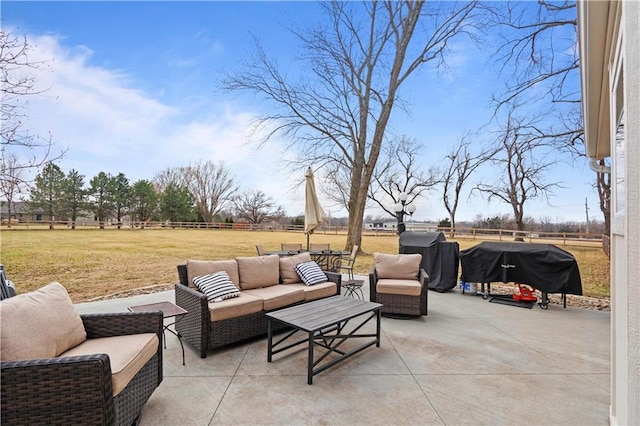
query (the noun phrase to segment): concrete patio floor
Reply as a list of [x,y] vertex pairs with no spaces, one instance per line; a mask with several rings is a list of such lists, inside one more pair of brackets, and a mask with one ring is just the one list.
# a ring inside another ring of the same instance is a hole
[[[267,363],[267,341],[262,338],[210,352],[207,358],[201,359],[197,351],[185,344],[186,366],[182,365],[180,345],[175,335],[166,334],[167,348],[164,353],[164,379],[142,411],[141,425],[293,424],[478,425],[607,425],[610,399],[610,313],[550,304],[548,310],[523,308],[496,304],[452,290],[446,293],[429,292],[429,315],[415,320],[383,319],[381,348],[372,347],[314,377],[313,385],[306,385],[306,348],[295,348],[286,353],[275,355],[272,363]],[[152,294],[75,305],[80,313],[126,311],[128,306],[174,299],[173,290]]]

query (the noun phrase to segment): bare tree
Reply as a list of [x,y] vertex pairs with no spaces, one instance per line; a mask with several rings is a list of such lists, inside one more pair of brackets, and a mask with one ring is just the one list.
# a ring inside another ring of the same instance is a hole
[[491,183],[480,183],[474,188],[487,195],[490,202],[495,197],[511,206],[517,231],[524,231],[525,226],[524,217],[524,210],[527,200],[543,197],[548,199],[554,188],[560,186],[558,182],[546,183],[545,179],[549,171],[556,162],[548,154],[554,149],[548,145],[542,133],[536,126],[535,118],[522,119],[514,114],[516,109],[514,106],[509,112],[500,131],[495,154],[491,159],[497,170],[503,171],[497,180]]
[[0,194],[3,200],[2,203],[6,202],[7,208],[8,227],[11,228],[12,224],[12,212],[14,212],[14,208],[15,198],[24,191],[26,186],[22,177],[23,170],[17,158],[14,154],[7,154],[1,156],[1,171],[2,177],[0,180]]
[[216,214],[220,212],[229,205],[238,188],[231,173],[222,162],[215,163],[210,161],[199,162],[188,167],[188,189],[194,197],[196,202],[196,206],[202,217],[207,222],[212,223]]
[[332,201],[348,210],[349,202],[349,191],[351,176],[351,172],[346,160],[336,158],[336,160],[330,163],[326,164],[324,171],[325,175],[323,184],[320,186],[320,190],[326,198]]
[[449,153],[445,158],[445,164],[442,176],[443,190],[443,202],[445,207],[448,212],[451,225],[450,236],[453,238],[455,234],[456,222],[456,214],[462,189],[464,185],[475,170],[492,157],[496,152],[496,148],[483,150],[478,153],[472,153],[470,135],[468,134],[459,140],[458,144]]
[[426,173],[419,168],[418,154],[424,150],[423,145],[416,140],[402,137],[383,147],[383,158],[376,166],[369,189],[369,199],[391,216],[396,218],[398,213],[393,210],[392,205],[400,202],[398,195],[405,192],[408,196],[405,203],[410,204],[440,183],[439,172],[434,168],[430,168]]
[[[579,68],[579,56],[577,46],[577,8],[575,0],[568,0],[557,2],[538,0],[537,5],[531,2],[510,2],[498,3],[492,24],[503,30],[501,34],[502,41],[496,53],[496,61],[502,65],[502,70],[508,70],[506,83],[503,91],[494,95],[494,100],[497,110],[510,104],[513,100],[527,98],[536,102],[544,102],[556,118],[552,124],[544,130],[546,137],[556,143],[559,149],[569,152],[574,158],[585,157],[582,119]],[[609,186],[601,184],[610,179],[597,172],[596,185],[600,199],[600,207],[606,226],[610,221],[610,211],[608,206],[611,196]],[[610,232],[607,225],[606,233]]]
[[178,188],[184,188],[188,187],[189,175],[189,167],[169,167],[155,175],[152,181],[158,193],[163,193],[168,186],[172,184]]
[[238,195],[232,200],[236,214],[238,217],[245,219],[252,224],[260,224],[272,217],[281,215],[281,209],[275,207],[274,200],[266,195],[262,190],[249,190]]
[[0,107],[0,136],[2,156],[12,156],[15,160],[11,170],[13,174],[9,174],[7,169],[3,169],[0,178],[4,180],[18,180],[22,183],[26,183],[27,175],[21,171],[37,170],[48,162],[54,162],[63,156],[63,151],[54,153],[52,135],[45,136],[31,134],[25,127],[27,117],[25,109],[29,98],[43,92],[36,87],[36,81],[32,72],[45,66],[46,62],[35,62],[30,60],[29,56],[35,48],[28,43],[26,36],[20,37],[11,31],[0,30],[0,92],[1,96]]
[[327,26],[293,32],[302,44],[304,52],[301,63],[309,65],[295,82],[278,68],[276,63],[270,60],[256,41],[256,56],[238,72],[228,74],[224,82],[225,89],[247,91],[260,95],[274,106],[257,123],[257,130],[266,130],[265,143],[277,134],[287,137],[302,155],[300,169],[309,164],[324,165],[343,160],[350,170],[348,196],[349,227],[345,249],[362,244],[363,217],[370,185],[394,106],[400,99],[400,90],[404,82],[426,62],[443,63],[448,44],[457,36],[464,33],[473,22],[470,18],[477,7],[476,3],[389,1],[320,3],[329,17]]

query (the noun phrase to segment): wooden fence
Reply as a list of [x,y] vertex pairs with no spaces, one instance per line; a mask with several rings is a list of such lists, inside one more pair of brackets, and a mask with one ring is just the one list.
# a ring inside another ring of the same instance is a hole
[[[249,231],[293,232],[304,233],[304,226],[291,224],[253,225],[244,222],[226,223],[180,222],[157,222],[151,221],[143,222],[127,221],[119,224],[115,222],[101,223],[97,221],[87,221],[74,223],[67,221],[50,222],[46,221],[32,222],[6,223],[1,226],[2,231],[16,230],[34,230],[111,229],[120,229],[124,230],[143,229],[220,229]],[[448,239],[462,239],[508,241],[520,240],[521,241],[558,244],[563,245],[580,245],[599,246],[608,252],[608,239],[599,234],[589,234],[585,233],[528,231],[518,231],[502,229],[460,228],[455,229],[434,227],[430,228],[421,227],[418,232],[443,232]],[[347,227],[322,225],[315,233],[320,234],[347,235]],[[362,235],[371,236],[385,236],[396,235],[395,229],[365,228]],[[415,230],[408,226],[408,231]]]

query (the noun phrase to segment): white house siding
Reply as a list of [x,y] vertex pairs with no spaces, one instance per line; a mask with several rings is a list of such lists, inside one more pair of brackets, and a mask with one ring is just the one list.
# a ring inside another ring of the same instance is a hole
[[[627,356],[628,362],[626,374],[628,375],[628,417],[624,419],[624,413],[619,420],[619,424],[640,425],[640,261],[640,192],[640,1],[624,1],[622,5],[624,19],[623,28],[626,47],[625,66],[625,99],[627,162],[626,237],[627,251],[626,268],[627,282],[613,283],[617,287],[626,286],[628,297],[626,301],[618,301],[627,304],[628,351]],[[625,397],[624,392],[617,396]]]
[[[600,1],[579,0],[578,5],[582,94],[587,155],[595,159],[610,157],[612,168],[611,269],[612,314],[611,319],[611,404],[610,423],[614,425],[640,425],[640,261],[640,160],[640,1]],[[625,118],[621,156],[616,151],[616,124],[622,110]],[[621,69],[624,76],[624,85],[618,84]]]

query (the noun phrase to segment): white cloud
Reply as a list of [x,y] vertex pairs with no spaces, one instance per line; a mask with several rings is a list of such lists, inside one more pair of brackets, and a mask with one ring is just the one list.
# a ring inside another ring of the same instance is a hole
[[35,74],[39,86],[47,89],[45,93],[32,99],[28,108],[29,128],[37,134],[51,133],[58,144],[69,149],[67,155],[58,163],[64,171],[75,169],[84,174],[86,183],[100,171],[114,174],[122,172],[132,181],[152,178],[156,173],[169,167],[183,166],[202,160],[223,161],[235,175],[243,189],[260,189],[272,197],[291,214],[302,213],[304,194],[300,176],[300,190],[291,189],[292,178],[283,166],[285,157],[290,159],[292,154],[285,152],[284,145],[275,140],[260,149],[249,143],[249,130],[254,119],[253,112],[235,110],[222,100],[212,100],[210,105],[199,105],[198,109],[213,112],[192,118],[189,112],[175,106],[166,104],[135,87],[135,78],[119,71],[91,65],[92,50],[82,46],[70,48],[64,46],[61,38],[50,36],[28,36],[36,48],[33,61],[46,60],[47,65]]

